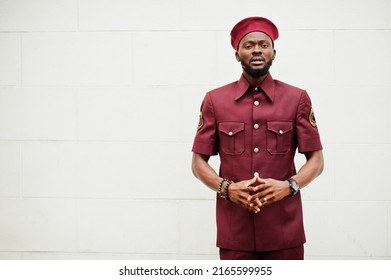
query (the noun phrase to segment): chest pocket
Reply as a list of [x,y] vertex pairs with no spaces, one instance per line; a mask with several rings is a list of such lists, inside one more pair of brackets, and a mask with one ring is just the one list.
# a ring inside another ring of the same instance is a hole
[[266,131],[267,137],[266,136],[267,144],[267,149],[270,154],[287,154],[291,149],[293,145],[292,140],[293,142],[293,125],[292,121],[268,121],[267,124],[267,133]]
[[226,154],[233,155],[239,155],[243,153],[245,148],[245,124],[240,122],[221,122],[218,127],[220,139],[220,145],[221,151]]

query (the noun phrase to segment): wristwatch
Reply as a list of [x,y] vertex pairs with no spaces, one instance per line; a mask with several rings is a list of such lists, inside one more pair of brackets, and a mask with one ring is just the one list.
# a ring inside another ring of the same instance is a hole
[[290,192],[291,190],[290,196],[292,197],[297,194],[297,193],[299,190],[299,185],[297,181],[295,179],[291,178],[287,180],[289,182]]

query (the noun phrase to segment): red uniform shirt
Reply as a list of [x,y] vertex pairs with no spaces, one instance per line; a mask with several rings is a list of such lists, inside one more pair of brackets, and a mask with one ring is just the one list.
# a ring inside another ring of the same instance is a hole
[[[200,154],[220,156],[220,176],[236,182],[253,178],[255,172],[259,173],[261,178],[271,178],[279,180],[285,180],[296,174],[294,162],[294,157],[297,147],[300,154],[323,149],[321,143],[308,94],[303,90],[273,79],[269,74],[259,88],[251,87],[243,75],[239,81],[218,88],[207,93],[202,104],[199,127],[194,142],[192,151]],[[260,213],[254,214],[238,205],[229,202],[217,196],[217,207],[216,211],[217,227],[217,247],[245,251],[269,251],[298,246],[305,242],[300,191],[295,197],[288,197],[261,209]]]

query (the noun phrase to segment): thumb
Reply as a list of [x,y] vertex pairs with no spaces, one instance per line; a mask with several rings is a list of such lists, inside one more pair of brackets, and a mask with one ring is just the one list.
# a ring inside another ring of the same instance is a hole
[[262,177],[258,177],[257,176],[256,181],[261,184],[265,184],[266,183],[265,179],[260,178]]
[[252,179],[248,180],[247,181],[245,184],[246,187],[248,187],[257,182],[257,178],[260,178],[256,176],[255,175]]

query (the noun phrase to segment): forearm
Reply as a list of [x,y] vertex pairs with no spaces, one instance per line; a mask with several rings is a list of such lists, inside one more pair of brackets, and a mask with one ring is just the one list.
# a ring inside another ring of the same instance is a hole
[[209,156],[193,153],[192,164],[192,169],[194,176],[200,180],[202,182],[211,189],[217,192],[219,184],[222,178],[218,176],[218,175],[214,169],[208,164]]
[[306,156],[307,160],[305,164],[301,167],[297,174],[293,176],[293,180],[294,178],[298,183],[301,189],[307,185],[314,179],[322,173],[324,167],[324,163],[322,151],[314,151],[316,152],[307,153]]

